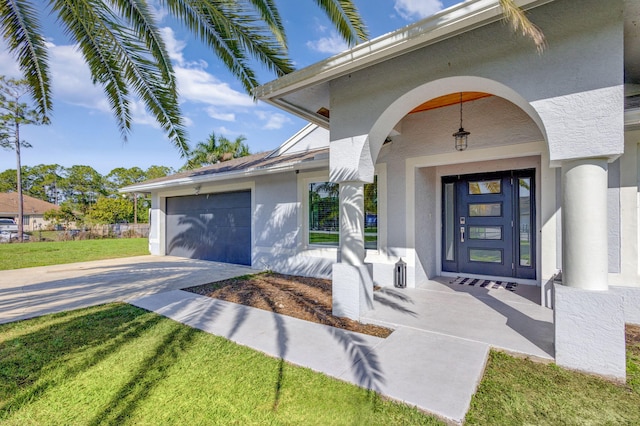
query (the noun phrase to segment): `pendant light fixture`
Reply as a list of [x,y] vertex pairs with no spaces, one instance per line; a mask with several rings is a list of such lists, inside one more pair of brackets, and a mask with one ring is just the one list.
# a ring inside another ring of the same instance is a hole
[[460,126],[459,130],[452,135],[455,140],[455,149],[459,151],[464,151],[467,147],[467,139],[470,134],[470,132],[464,130],[462,122],[462,92],[460,92]]

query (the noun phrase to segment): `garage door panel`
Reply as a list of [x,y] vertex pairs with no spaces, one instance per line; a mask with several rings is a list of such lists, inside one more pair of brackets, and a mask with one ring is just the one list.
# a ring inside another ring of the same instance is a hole
[[166,216],[167,248],[167,254],[183,257],[251,265],[251,201],[250,190],[240,192],[167,198]]

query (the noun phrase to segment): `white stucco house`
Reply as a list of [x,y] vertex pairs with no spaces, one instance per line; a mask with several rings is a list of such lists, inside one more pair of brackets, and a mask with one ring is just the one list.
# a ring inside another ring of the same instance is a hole
[[[555,311],[555,347],[557,364],[617,378],[625,377],[624,322],[640,323],[640,200],[640,2],[629,0],[522,0],[518,2],[545,34],[548,46],[539,54],[530,40],[513,33],[503,19],[498,0],[471,0],[259,87],[255,96],[311,123],[273,152],[247,157],[125,188],[125,190],[152,193],[150,252],[240,263],[286,273],[333,277],[334,314],[355,318],[371,307],[373,285],[394,285],[394,266],[401,257],[407,264],[407,287],[414,287],[436,276],[472,277],[508,281],[540,287],[542,303]],[[470,133],[466,150],[456,149],[452,135],[461,127]]]

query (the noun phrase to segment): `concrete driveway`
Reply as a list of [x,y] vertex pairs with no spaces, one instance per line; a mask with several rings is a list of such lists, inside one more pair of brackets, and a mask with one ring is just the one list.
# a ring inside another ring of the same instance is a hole
[[225,279],[256,272],[249,267],[166,256],[140,256],[133,257],[11,270],[0,272],[0,323],[4,323],[62,311],[117,301],[125,300]]

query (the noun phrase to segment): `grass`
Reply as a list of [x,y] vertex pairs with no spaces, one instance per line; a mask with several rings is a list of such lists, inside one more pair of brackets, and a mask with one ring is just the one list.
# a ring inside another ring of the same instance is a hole
[[526,359],[518,359],[499,352],[491,352],[483,379],[471,403],[471,407],[466,417],[465,425],[507,424],[512,425],[584,425],[588,424],[633,425],[640,424],[640,344],[627,345],[627,385],[618,385],[597,377],[561,369],[554,364],[543,365]]
[[[377,394],[305,369],[291,365],[218,337],[188,327],[152,313],[124,304],[110,304],[0,325],[0,423],[4,425],[55,424],[270,424],[274,425],[303,424],[365,424],[370,425],[441,424],[438,420],[407,406],[382,399]],[[541,364],[492,351],[482,382],[472,400],[465,425],[526,425],[640,424],[640,338],[628,342],[628,385],[618,385],[596,377],[562,369],[552,364]]]
[[111,424],[240,424],[257,425],[320,424],[324,425],[343,424],[392,425],[397,424],[442,424],[435,419],[404,405],[384,400],[374,393],[300,367],[296,367],[220,338],[125,304],[110,304],[91,308],[46,316],[25,321],[0,325],[0,423],[4,425]]
[[134,238],[124,239],[108,239],[50,242],[40,242],[0,244],[0,270],[15,269],[95,260],[143,255],[148,254],[148,238]]
[[[318,244],[333,245],[338,246],[340,237],[338,232],[332,234],[309,232],[309,244]],[[370,243],[377,243],[377,235],[365,235],[365,242]]]

